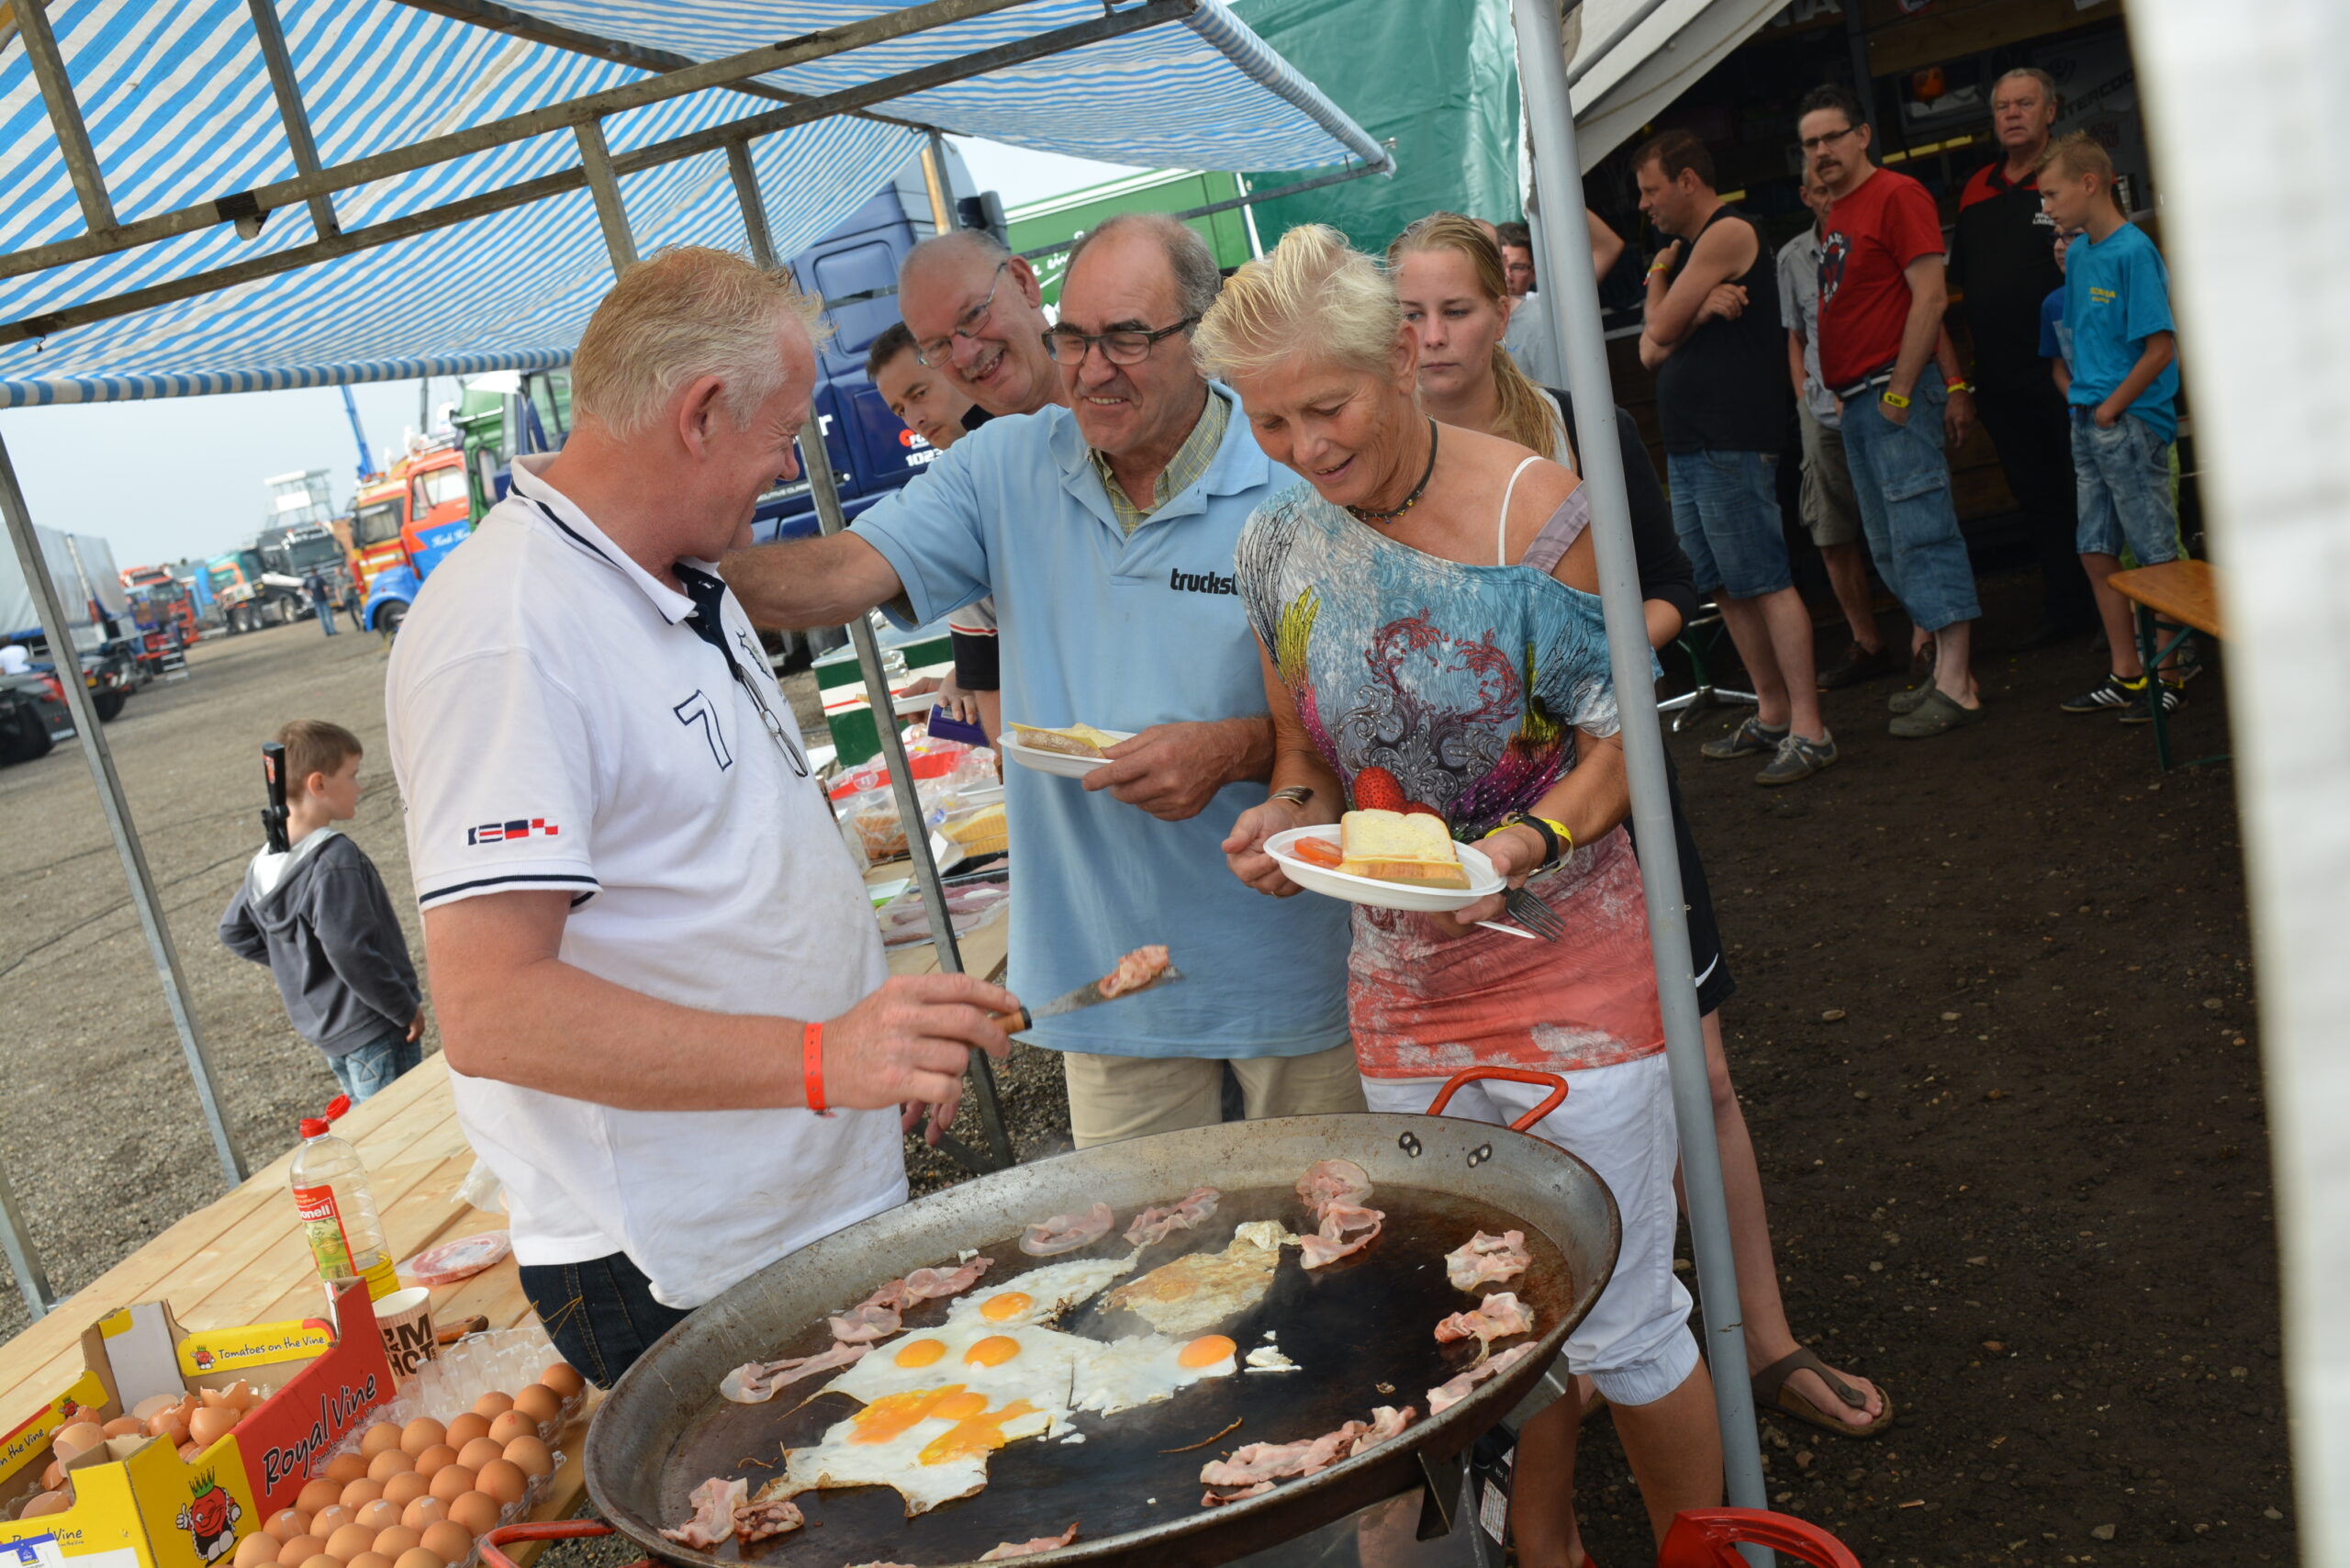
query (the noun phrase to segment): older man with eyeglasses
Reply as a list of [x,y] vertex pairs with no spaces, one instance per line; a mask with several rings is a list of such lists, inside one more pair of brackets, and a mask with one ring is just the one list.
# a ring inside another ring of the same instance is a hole
[[[1042,341],[1048,323],[1041,307],[1041,286],[1032,266],[984,230],[962,230],[933,237],[913,247],[900,267],[900,309],[923,365],[950,374],[988,416],[1019,415],[1068,402],[1067,393]],[[972,428],[985,420],[966,420]]]
[[[1042,1024],[1026,1037],[1064,1054],[1073,1135],[1080,1146],[1217,1122],[1228,1069],[1252,1117],[1360,1110],[1363,1103],[1345,1018],[1346,906],[1333,900],[1257,898],[1225,871],[1221,841],[1270,770],[1272,740],[1257,648],[1234,585],[1234,545],[1251,510],[1296,477],[1264,456],[1227,392],[1203,380],[1190,359],[1190,332],[1220,287],[1214,261],[1194,232],[1162,215],[1127,215],[1102,223],[1071,252],[1057,325],[1035,340],[1070,406],[990,422],[929,465],[925,479],[877,504],[843,535],[736,552],[725,571],[755,622],[783,628],[838,623],[879,603],[911,625],[992,593],[1000,608],[1003,713],[1008,722],[1135,732],[1080,779],[1009,768],[1007,803],[1021,892],[1013,903],[1009,983],[1019,995],[1046,999],[1099,978],[1134,946],[1165,942],[1190,980]],[[978,355],[990,327],[975,322],[945,353]],[[1015,378],[973,359],[999,388]]]

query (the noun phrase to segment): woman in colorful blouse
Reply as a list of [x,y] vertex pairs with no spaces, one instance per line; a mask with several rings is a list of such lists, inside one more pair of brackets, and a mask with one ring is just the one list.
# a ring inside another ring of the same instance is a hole
[[[1573,474],[1499,436],[1437,425],[1416,406],[1416,341],[1381,268],[1323,226],[1303,226],[1233,278],[1193,336],[1203,367],[1232,386],[1266,454],[1305,477],[1253,517],[1236,551],[1237,585],[1260,642],[1277,749],[1269,801],[1241,815],[1225,846],[1237,876],[1273,897],[1296,892],[1262,846],[1273,834],[1372,807],[1434,812],[1564,919],[1570,948],[1475,927],[1504,913],[1498,894],[1448,917],[1357,907],[1349,964],[1351,1028],[1372,1110],[1422,1111],[1449,1074],[1476,1064],[1539,1069],[1568,1079],[1568,1100],[1534,1130],[1587,1160],[1612,1190],[1622,1217],[1622,1245],[1607,1290],[1568,1341],[1568,1361],[1607,1397],[1659,1539],[1679,1510],[1717,1505],[1723,1483],[1711,1388],[1687,1323],[1690,1300],[1672,1273],[1677,1145],[1638,869],[1621,827],[1629,803],[1583,496]],[[1577,1408],[1568,1399],[1528,1424],[1520,1439],[1511,1532],[1525,1568],[1570,1568],[1584,1562],[1572,1502]],[[1456,1096],[1449,1112],[1503,1122],[1532,1107],[1541,1091],[1487,1080]]]

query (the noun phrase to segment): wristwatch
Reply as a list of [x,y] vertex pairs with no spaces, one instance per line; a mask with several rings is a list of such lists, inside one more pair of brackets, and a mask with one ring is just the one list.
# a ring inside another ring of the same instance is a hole
[[1514,825],[1525,825],[1534,828],[1545,842],[1546,858],[1534,869],[1536,874],[1550,871],[1572,854],[1574,846],[1571,832],[1564,824],[1551,819],[1523,812],[1511,812],[1504,817],[1496,832]]

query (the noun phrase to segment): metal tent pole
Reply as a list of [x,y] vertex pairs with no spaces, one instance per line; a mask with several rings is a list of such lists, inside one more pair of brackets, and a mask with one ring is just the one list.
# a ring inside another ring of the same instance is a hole
[[68,616],[42,549],[4,441],[0,441],[0,508],[26,580],[36,594],[36,604],[113,840],[123,864],[132,898],[191,1071],[224,1177],[231,1188],[243,1182],[247,1170],[225,1122],[209,1053],[202,1038],[161,900],[98,718],[83,677]]
[[4,1251],[32,1320],[42,1318],[55,1304],[54,1293],[16,1204],[13,1193],[4,1176],[0,1174],[0,1251]]
[[926,148],[922,155],[926,192],[933,215],[935,234],[943,235],[955,231],[957,225],[954,215],[945,140],[941,133],[934,129],[928,135]]
[[1767,1507],[1747,1365],[1704,1042],[1694,982],[1684,902],[1644,622],[1595,273],[1583,224],[1583,202],[1556,0],[1512,0],[1523,95],[1535,145],[1535,173],[1549,256],[1543,285],[1575,404],[1578,450],[1591,497],[1592,526],[1630,785],[1631,804],[1681,1144],[1681,1161],[1703,1303],[1707,1353],[1721,1428],[1729,1501],[1738,1506]]
[[[849,624],[878,740],[886,762],[942,970],[957,975],[965,972],[908,758],[895,720],[894,706],[877,639],[867,617],[857,616]],[[944,1132],[939,1145],[975,1172],[1008,1168],[1016,1161],[1004,1127],[990,1065],[985,1054],[973,1050],[968,1058],[971,1092],[990,1151],[985,1157]],[[846,526],[819,420],[812,406],[799,436],[799,446],[822,534],[835,534]],[[727,143],[727,159],[754,260],[768,269],[778,265],[746,141]]]

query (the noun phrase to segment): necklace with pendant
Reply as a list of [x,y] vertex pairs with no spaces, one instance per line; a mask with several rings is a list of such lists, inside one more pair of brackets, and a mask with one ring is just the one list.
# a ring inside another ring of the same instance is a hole
[[1431,479],[1438,453],[1438,426],[1431,417],[1428,420],[1430,449],[1427,465],[1417,483],[1401,503],[1393,509],[1382,510],[1348,506],[1345,509],[1360,521],[1375,525],[1392,523],[1409,511],[1423,496]]

